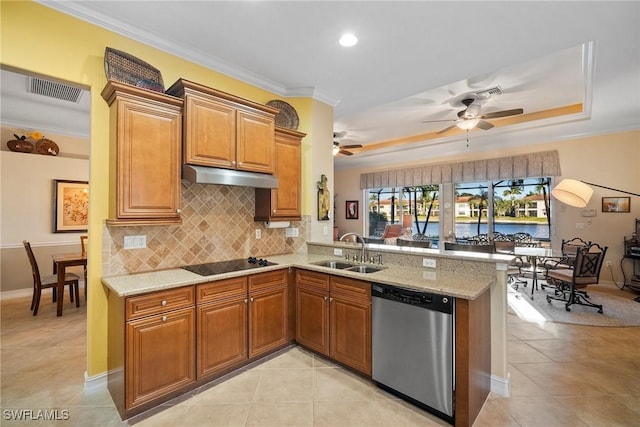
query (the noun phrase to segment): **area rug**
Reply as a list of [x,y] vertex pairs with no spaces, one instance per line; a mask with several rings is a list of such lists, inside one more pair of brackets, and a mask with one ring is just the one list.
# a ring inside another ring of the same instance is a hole
[[509,287],[508,297],[509,311],[524,319],[539,322],[553,322],[597,326],[621,327],[630,326],[640,326],[640,303],[633,301],[639,295],[627,289],[621,290],[617,287],[606,285],[589,286],[588,291],[590,298],[594,303],[603,305],[603,314],[598,313],[597,308],[578,305],[570,306],[571,311],[566,311],[564,302],[552,300],[549,304],[546,300],[546,294],[553,295],[553,289],[548,287],[534,291],[534,300],[531,299],[531,284],[526,287],[521,286],[517,292]]

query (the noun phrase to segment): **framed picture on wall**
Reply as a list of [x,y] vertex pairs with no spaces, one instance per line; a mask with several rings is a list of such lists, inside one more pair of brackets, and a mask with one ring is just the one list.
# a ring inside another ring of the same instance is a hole
[[630,213],[630,197],[602,197],[602,212]]
[[346,201],[346,219],[358,219],[359,207],[359,201],[355,200],[348,200],[350,201]]
[[89,200],[88,187],[88,181],[53,180],[53,233],[78,232],[86,232],[88,229],[88,204]]

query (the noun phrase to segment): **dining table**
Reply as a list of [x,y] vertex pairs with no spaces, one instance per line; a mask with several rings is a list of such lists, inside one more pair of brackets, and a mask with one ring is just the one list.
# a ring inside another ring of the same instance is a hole
[[[64,289],[64,280],[67,267],[78,266],[83,266],[85,269],[87,265],[87,257],[86,253],[79,252],[77,253],[62,253],[52,254],[53,264],[53,270],[54,274],[57,274],[57,284],[56,288],[57,296],[57,315],[58,317],[62,316]],[[75,298],[79,298],[78,294]]]
[[515,255],[527,257],[531,262],[532,287],[531,292],[531,299],[534,299],[534,290],[538,289],[538,275],[544,271],[538,269],[539,260],[554,258],[561,258],[563,255],[554,252],[551,248],[536,247],[528,246],[515,246],[513,252]]

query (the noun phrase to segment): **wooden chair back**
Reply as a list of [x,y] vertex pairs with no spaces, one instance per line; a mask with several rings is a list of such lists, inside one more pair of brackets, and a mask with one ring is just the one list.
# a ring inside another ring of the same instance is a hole
[[29,242],[24,239],[23,244],[27,253],[30,263],[32,272],[34,289],[38,289],[41,288],[41,278],[38,265],[34,254]]
[[86,255],[87,251],[88,235],[81,235],[80,237],[82,254],[85,255]]

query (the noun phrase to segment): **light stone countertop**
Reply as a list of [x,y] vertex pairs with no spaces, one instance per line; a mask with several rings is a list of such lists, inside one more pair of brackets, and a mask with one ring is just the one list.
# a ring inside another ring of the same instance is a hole
[[264,257],[277,265],[211,276],[202,276],[179,268],[107,277],[102,277],[102,282],[110,291],[114,292],[121,298],[156,291],[209,282],[235,277],[293,267],[301,268],[346,277],[446,295],[471,300],[476,298],[489,288],[492,283],[496,281],[496,275],[479,275],[473,272],[451,271],[442,271],[437,269],[386,264],[383,265],[384,269],[373,273],[360,273],[314,265],[313,263],[327,260],[344,261],[342,257],[306,253],[304,254],[286,254]]

